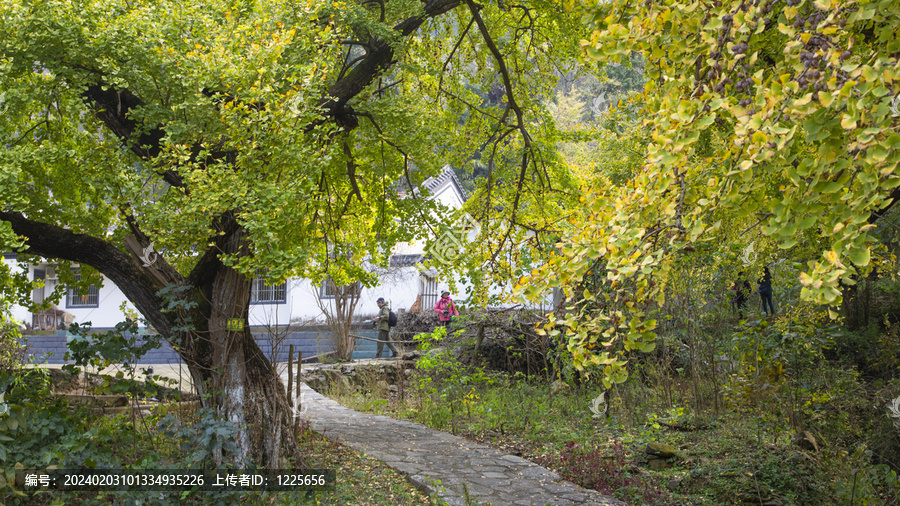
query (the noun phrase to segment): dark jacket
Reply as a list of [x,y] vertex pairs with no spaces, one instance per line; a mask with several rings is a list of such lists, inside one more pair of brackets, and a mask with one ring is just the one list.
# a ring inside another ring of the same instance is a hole
[[763,277],[758,280],[759,289],[759,293],[763,295],[768,295],[772,293],[772,278],[771,273],[765,273]]
[[749,281],[743,280],[739,280],[734,283],[731,289],[733,293],[733,302],[737,304],[743,304],[746,300],[752,289]]

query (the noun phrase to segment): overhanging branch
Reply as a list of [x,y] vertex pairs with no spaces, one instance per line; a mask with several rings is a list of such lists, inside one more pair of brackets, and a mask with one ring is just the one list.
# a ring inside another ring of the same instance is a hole
[[29,219],[20,213],[0,211],[0,221],[8,222],[16,234],[25,238],[25,253],[47,258],[67,260],[92,267],[108,278],[120,288],[124,294],[150,322],[159,333],[165,337],[171,337],[171,327],[169,317],[161,311],[161,306],[155,294],[168,283],[183,283],[183,278],[160,258],[150,267],[144,268],[136,256],[130,255],[105,241],[89,235],[76,233],[58,226]]

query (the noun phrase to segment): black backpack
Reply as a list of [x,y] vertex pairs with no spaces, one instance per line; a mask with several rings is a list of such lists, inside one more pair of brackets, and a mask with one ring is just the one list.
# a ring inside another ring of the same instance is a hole
[[393,327],[397,325],[398,321],[398,319],[397,315],[393,311],[389,311],[389,316],[388,321],[389,327]]

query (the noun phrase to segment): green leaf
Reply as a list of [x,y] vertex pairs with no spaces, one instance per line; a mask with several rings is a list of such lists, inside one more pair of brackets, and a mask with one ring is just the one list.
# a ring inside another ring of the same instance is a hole
[[855,247],[850,250],[850,258],[853,263],[859,267],[865,267],[869,265],[870,259],[870,251],[868,247],[863,245],[859,247]]

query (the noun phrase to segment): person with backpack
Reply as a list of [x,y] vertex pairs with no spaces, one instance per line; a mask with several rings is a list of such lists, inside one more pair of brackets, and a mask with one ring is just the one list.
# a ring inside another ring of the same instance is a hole
[[450,291],[443,291],[440,299],[435,304],[434,310],[439,313],[439,326],[449,326],[453,316],[457,316],[460,314],[450,296]]
[[384,298],[378,298],[376,302],[379,308],[379,314],[374,320],[377,328],[379,332],[375,358],[381,358],[383,347],[386,344],[393,354],[392,357],[398,356],[399,354],[395,346],[390,340],[390,334],[391,320],[396,326],[396,317],[390,309],[390,305],[386,303]]

